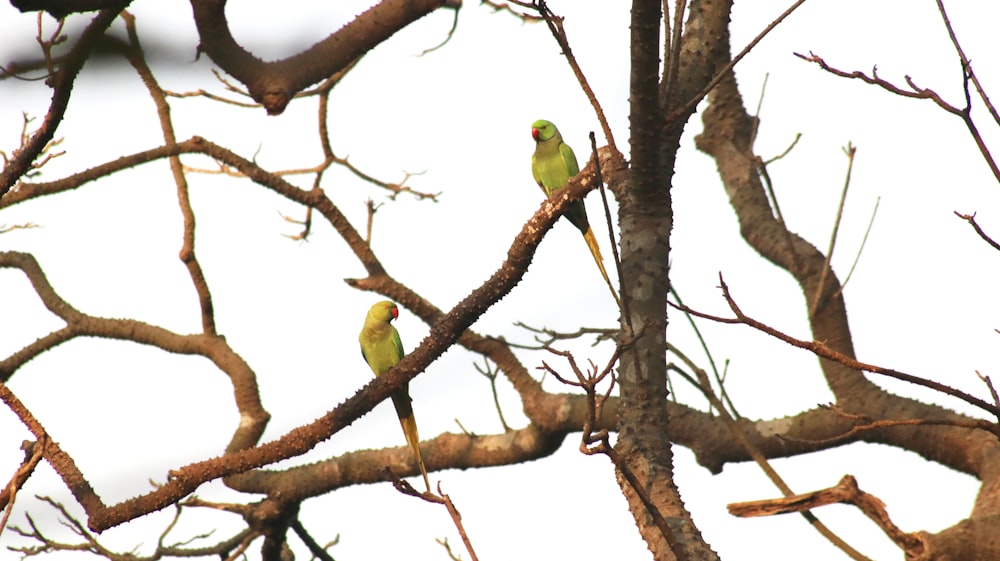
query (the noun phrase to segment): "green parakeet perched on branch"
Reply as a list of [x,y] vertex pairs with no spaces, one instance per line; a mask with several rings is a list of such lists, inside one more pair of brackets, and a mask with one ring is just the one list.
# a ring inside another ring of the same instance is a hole
[[[398,332],[389,322],[398,317],[398,309],[395,303],[388,301],[382,301],[375,304],[370,308],[359,336],[362,354],[376,376],[386,373],[403,358],[404,352]],[[414,454],[428,491],[430,491],[430,484],[419,446],[419,437],[407,385],[391,396],[406,439]]]
[[[549,198],[566,186],[570,179],[579,173],[579,167],[573,150],[564,142],[560,133],[554,124],[545,120],[537,120],[532,125],[532,136],[536,143],[535,151],[532,156],[532,172],[535,180]],[[617,304],[621,307],[621,301],[611,282],[605,269],[597,241],[590,226],[583,199],[572,203],[564,216],[582,233],[593,257]]]

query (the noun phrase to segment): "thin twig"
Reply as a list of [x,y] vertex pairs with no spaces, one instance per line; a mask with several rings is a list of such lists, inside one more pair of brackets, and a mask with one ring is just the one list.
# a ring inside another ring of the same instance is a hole
[[494,369],[490,367],[489,358],[484,356],[484,367],[481,368],[478,364],[473,364],[475,370],[488,379],[490,383],[492,396],[496,410],[505,433],[513,431],[505,420],[499,400],[496,381],[500,371],[499,367]]
[[[599,188],[608,229],[610,245],[617,273],[619,286],[621,310],[623,317],[630,332],[632,328],[626,291],[624,284],[621,261],[618,249],[618,241],[615,239],[611,213],[602,174],[600,161],[594,132],[590,130],[589,137],[591,142],[592,154],[595,164],[595,180]],[[612,286],[612,294],[614,290]]]
[[769,73],[765,73],[761,87],[761,91],[758,99],[758,103],[753,118],[753,125],[750,138],[749,145],[752,149],[755,143],[759,128],[760,120],[760,114],[766,90],[766,86],[769,78]]
[[787,227],[783,217],[773,184],[767,168],[769,164],[779,160],[787,156],[796,145],[801,137],[801,133],[797,133],[790,145],[780,154],[765,161],[756,155],[756,164],[757,172],[763,180],[765,190],[773,209],[776,219],[781,226],[783,240],[789,255],[791,255],[794,265],[796,269],[801,269],[800,258],[799,254],[794,249],[795,245],[790,231]]
[[[700,345],[708,360],[714,376],[723,394],[723,398],[730,408],[736,418],[740,417],[725,391],[720,374],[713,356],[701,331],[694,320],[694,315],[682,310],[693,330]],[[683,301],[674,285],[670,285],[670,292],[679,304],[683,305]],[[685,362],[689,362],[683,354],[668,342],[668,349],[682,357]]]
[[663,100],[667,103],[671,102],[678,78],[681,60],[680,54],[682,46],[683,17],[687,4],[687,0],[675,0],[673,23],[665,29],[665,41],[668,41],[669,49],[664,51],[670,54],[664,65],[662,81],[663,85]]
[[438,482],[436,494],[430,491],[421,493],[417,491],[406,481],[398,477],[386,468],[387,474],[392,482],[397,491],[403,494],[419,498],[428,502],[432,503],[445,505],[448,512],[451,517],[470,556],[473,561],[478,561],[478,558],[462,522],[461,515],[455,506],[449,495],[443,493],[441,489],[441,484]]
[[814,317],[819,308],[826,280],[830,271],[832,258],[836,243],[852,172],[856,148],[849,142],[844,151],[848,159],[848,163],[846,175],[834,223],[828,248],[814,295],[813,301],[809,311],[809,318]]
[[959,56],[963,66],[966,70],[976,89],[996,124],[1000,125],[1000,116],[983,88],[974,72],[970,61],[963,50],[953,29],[949,18],[945,10],[942,0],[936,0],[938,8],[949,35],[949,37]]
[[458,25],[460,11],[459,7],[453,7],[454,15],[452,25],[444,40],[435,46],[426,49],[419,54],[418,57],[422,57],[441,48],[447,44],[453,37]]
[[974,229],[980,237],[995,249],[1000,250],[1000,244],[994,240],[979,226],[975,219],[975,213],[969,215],[961,214],[955,211],[955,215],[967,221]]
[[860,259],[860,257],[865,247],[876,217],[880,202],[880,197],[878,197],[864,235],[853,262],[843,282],[836,292],[833,296],[835,298],[841,294],[849,282],[853,274]]
[[[983,376],[977,369],[976,373],[980,380],[984,382],[988,389],[993,400],[994,406],[995,404],[1000,411],[1000,397],[989,376]],[[1000,422],[1000,415],[997,415],[998,422]]]

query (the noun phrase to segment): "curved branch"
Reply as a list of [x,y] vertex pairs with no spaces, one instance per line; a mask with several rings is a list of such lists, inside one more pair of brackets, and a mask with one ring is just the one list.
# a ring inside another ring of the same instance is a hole
[[405,27],[442,6],[445,0],[384,0],[358,16],[343,27],[306,51],[280,61],[264,62],[243,49],[231,34],[225,14],[226,0],[191,0],[195,21],[201,40],[200,49],[225,71],[247,86],[252,98],[263,105],[270,115],[281,114],[294,95],[311,85],[325,79],[343,69],[359,57]]
[[[195,234],[196,220],[190,200],[188,183],[178,156],[171,156],[168,161],[177,189],[177,196],[183,222],[182,246],[179,257],[187,269],[200,304],[203,333],[207,335],[216,335],[214,308],[211,292],[195,251]],[[160,125],[166,145],[176,144],[176,137],[165,93],[148,66],[136,31],[135,18],[126,11],[122,16],[125,21],[129,40],[128,45],[124,45],[125,55],[137,72],[146,86],[155,104]]]

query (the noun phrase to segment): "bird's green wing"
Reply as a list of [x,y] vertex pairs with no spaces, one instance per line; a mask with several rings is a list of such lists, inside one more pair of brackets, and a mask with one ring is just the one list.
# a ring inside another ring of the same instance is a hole
[[397,362],[403,358],[404,354],[403,346],[398,332],[394,327],[390,326],[391,328],[391,340],[393,349],[394,349],[396,361]]
[[578,162],[572,149],[567,143],[560,143],[559,147],[559,151],[562,158],[562,161],[566,168],[567,174],[567,181],[578,174],[579,172]]
[[543,183],[541,177],[539,173],[539,165],[537,155],[533,153],[532,158],[532,171],[533,177],[535,181],[542,189],[544,193],[548,196],[548,192]]

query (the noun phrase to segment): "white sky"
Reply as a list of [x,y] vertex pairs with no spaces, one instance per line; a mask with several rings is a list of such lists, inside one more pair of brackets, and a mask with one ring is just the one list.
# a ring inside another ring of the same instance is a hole
[[[960,121],[923,101],[899,99],[858,82],[834,78],[791,54],[812,51],[841,69],[871,71],[902,85],[904,74],[960,104],[960,68],[932,2],[811,1],[774,31],[736,70],[749,107],[756,103],[765,74],[770,72],[757,147],[765,159],[783,151],[798,132],[804,135],[789,157],[769,167],[784,215],[792,228],[825,250],[847,166],[841,148],[850,141],[859,148],[833,266],[845,277],[878,197],[882,204],[860,264],[845,292],[859,359],[922,375],[986,397],[974,370],[994,375],[997,257],[953,212],[977,213],[982,226],[1000,236],[1000,192]],[[547,30],[468,1],[451,44],[421,59],[413,56],[441,41],[452,24],[450,10],[424,18],[370,53],[333,93],[330,120],[334,149],[364,171],[391,182],[421,170],[409,183],[417,190],[443,193],[438,203],[396,200],[342,172],[328,174],[323,187],[359,230],[364,228],[366,197],[385,203],[376,216],[374,248],[389,272],[445,310],[457,303],[499,266],[515,233],[537,208],[542,196],[530,177],[530,122],[542,117],[554,121],[583,162],[596,119]],[[303,209],[245,180],[190,174],[192,200],[198,220],[197,252],[213,291],[219,330],[257,372],[264,405],[273,416],[266,440],[323,414],[370,380],[355,340],[366,310],[380,296],[353,291],[341,281],[364,273],[335,232],[320,221],[307,244],[281,237],[298,231],[278,215],[302,216]],[[220,453],[238,422],[227,379],[200,358],[174,356],[123,342],[75,340],[37,358],[15,374],[10,386],[78,463],[107,504],[144,492],[170,468]],[[69,193],[0,210],[0,224],[37,223],[41,228],[0,235],[0,250],[32,251],[61,295],[86,314],[138,319],[184,333],[200,330],[196,298],[179,259],[181,220],[166,162],[156,162]],[[521,466],[431,474],[456,501],[481,559],[648,559],[606,459],[580,455],[575,434],[555,456]],[[742,241],[712,161],[692,147],[700,116],[689,125],[676,170],[672,280],[688,304],[706,311],[725,312],[716,284],[720,270],[745,311],[774,326],[807,338],[802,296],[788,275],[760,260]],[[773,463],[795,491],[833,486],[845,473],[857,476],[862,489],[880,496],[902,529],[936,531],[967,516],[977,482],[908,453],[881,446],[854,446]],[[731,465],[714,477],[677,447],[677,483],[707,540],[726,559],[844,559],[797,515],[740,521],[726,514],[726,503],[778,496],[756,466]],[[380,485],[346,489],[303,504],[304,523],[321,543],[340,535],[336,559],[445,559],[435,537],[461,544],[445,512]],[[561,222],[545,240],[523,282],[475,325],[477,332],[529,342],[513,321],[561,329],[613,325],[617,312],[575,229]],[[46,166],[42,180],[54,179],[107,160],[162,144],[153,106],[136,76],[122,66],[87,67],[76,84],[68,116],[59,130],[67,154]],[[753,419],[790,415],[831,399],[813,357],[743,328],[701,324],[718,362],[730,359],[728,389],[741,413]],[[178,138],[201,135],[275,170],[319,162],[314,99],[294,102],[282,117],[189,99],[172,101]],[[611,121],[619,146],[627,147],[628,10],[593,1],[552,1],[553,11],[564,15],[573,49]],[[485,379],[475,374],[472,354],[453,348],[410,387],[423,437],[464,427],[481,434],[500,432]],[[238,41],[263,58],[278,58],[320,39],[363,9],[358,2],[275,4],[245,1],[228,9]],[[193,64],[197,39],[186,2],[136,3],[140,36],[170,52],[152,62],[162,85],[170,90],[220,89],[207,59]],[[20,271],[0,271],[0,357],[61,325],[39,303]],[[996,5],[951,2],[952,22],[986,87],[1000,92],[990,57],[996,52]],[[381,407],[292,464],[319,460],[343,451],[404,444],[391,407]],[[50,99],[43,83],[0,82],[0,150],[16,148],[22,111],[41,120]],[[899,558],[899,551],[853,508],[834,506],[816,514],[873,559]],[[72,500],[47,465],[23,489],[10,524],[23,525],[25,508],[54,536],[72,539],[34,494]],[[0,61],[31,51],[35,20],[5,4],[0,6]],[[740,49],[787,5],[776,2],[738,3],[733,16],[733,49]],[[170,516],[160,512],[101,536],[119,550],[147,551]],[[6,481],[22,459],[17,446],[30,435],[12,414],[0,411],[0,480]],[[240,526],[233,515],[189,512],[172,536],[179,541],[213,526],[219,539]],[[702,357],[685,320],[675,315],[667,335],[691,356]],[[404,309],[396,325],[410,350],[429,330]],[[502,396],[508,423],[523,427],[516,394],[505,384]],[[923,390],[877,379],[898,392],[970,411]],[[612,348],[572,345],[579,359],[607,360]],[[242,500],[217,483],[198,489],[202,499]],[[597,194],[587,200],[593,224],[602,215]],[[526,352],[519,354],[530,368],[551,356]],[[700,406],[694,392],[678,384],[678,398]],[[8,528],[0,545],[21,543]],[[210,167],[207,159],[186,158],[186,163]]]

